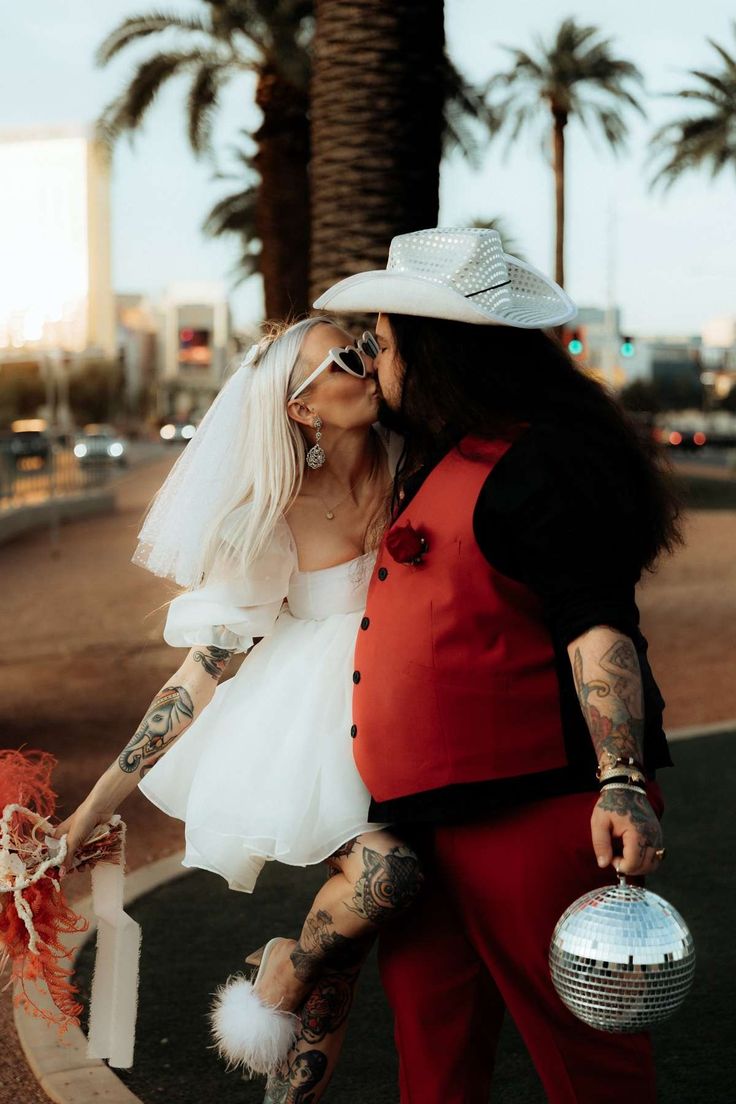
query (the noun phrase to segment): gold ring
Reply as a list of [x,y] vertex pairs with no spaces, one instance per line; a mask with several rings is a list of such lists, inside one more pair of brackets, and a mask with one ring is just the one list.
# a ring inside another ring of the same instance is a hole
[[661,848],[654,851],[655,857],[659,862],[663,861],[666,855],[666,848]]

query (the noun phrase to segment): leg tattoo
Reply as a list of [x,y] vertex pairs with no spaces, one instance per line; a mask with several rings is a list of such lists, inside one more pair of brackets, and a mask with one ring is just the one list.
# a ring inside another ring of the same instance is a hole
[[310,914],[305,922],[304,928],[295,948],[291,955],[291,959],[297,979],[306,982],[316,982],[325,969],[342,970],[348,969],[355,964],[357,958],[363,953],[361,940],[342,935],[334,930],[334,922],[332,914],[321,908],[316,914]]
[[379,925],[404,911],[416,898],[423,880],[418,857],[408,846],[402,845],[391,848],[386,856],[367,847],[363,848],[364,871],[356,883],[352,902],[345,907],[374,924]]
[[300,1024],[296,1040],[285,1071],[269,1076],[263,1104],[308,1104],[320,1098],[330,1079],[341,1044],[341,1031],[344,1027],[352,1004],[355,985],[363,962],[373,942],[373,936],[359,941],[359,951],[352,965],[343,970],[330,970],[316,985],[299,1012]]

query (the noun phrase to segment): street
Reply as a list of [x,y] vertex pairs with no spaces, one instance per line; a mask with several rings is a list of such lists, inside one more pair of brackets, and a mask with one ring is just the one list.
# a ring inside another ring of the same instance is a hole
[[[0,571],[3,581],[4,631],[0,640],[0,686],[2,705],[2,747],[40,747],[57,755],[58,816],[68,816],[128,740],[151,699],[180,662],[182,654],[169,648],[161,638],[166,603],[177,591],[174,585],[156,578],[130,563],[142,514],[179,450],[118,478],[118,513],[70,523],[61,527],[58,556],[52,556],[47,531],[41,530],[0,547]],[[666,721],[669,728],[713,723],[736,717],[733,664],[736,642],[736,510],[692,513],[686,525],[687,545],[639,588],[642,628],[649,641],[652,666],[667,702]],[[131,870],[182,846],[182,824],[166,817],[136,791],[120,810],[129,826],[128,864]],[[27,1070],[13,1030],[10,995],[6,990],[0,1002],[0,1029],[7,1042],[0,1055],[1,1100],[20,1104],[42,1104],[46,1099]],[[88,878],[81,874],[66,882],[71,899],[88,892]]]

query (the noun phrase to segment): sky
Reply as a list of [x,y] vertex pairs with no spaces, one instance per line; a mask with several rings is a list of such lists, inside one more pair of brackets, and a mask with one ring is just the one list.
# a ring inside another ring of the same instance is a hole
[[[717,57],[706,38],[736,49],[729,6],[718,0],[619,0],[615,5],[596,0],[528,0],[512,5],[495,0],[445,0],[447,47],[457,66],[478,82],[507,66],[502,44],[531,48],[536,35],[549,39],[562,19],[570,15],[597,26],[612,39],[618,54],[635,62],[645,73],[647,121],[630,116],[631,135],[627,150],[616,158],[599,138],[574,123],[568,127],[566,289],[579,304],[605,306],[610,295],[622,308],[625,333],[695,334],[713,316],[736,316],[736,173],[726,170],[714,181],[705,170],[690,174],[666,193],[649,189],[648,143],[653,127],[683,113],[686,101],[668,100],[663,94],[689,85],[688,69],[713,67]],[[160,294],[171,280],[227,280],[237,258],[237,242],[208,240],[200,230],[206,213],[231,185],[215,178],[212,164],[194,159],[184,134],[187,81],[176,79],[156,100],[139,135],[122,141],[115,152],[112,189],[113,282],[116,291]],[[125,17],[160,7],[154,0],[36,0],[31,6],[5,0],[3,61],[0,70],[0,128],[90,123],[124,84],[135,61],[148,55],[152,44],[125,51],[103,70],[94,67],[93,52],[104,36]],[[520,137],[506,155],[504,142],[488,143],[478,171],[455,154],[442,166],[440,225],[462,225],[476,218],[501,216],[525,258],[549,274],[553,268],[553,177],[540,145],[541,130]],[[226,88],[214,135],[221,170],[231,166],[228,148],[238,142],[241,127],[257,125],[252,79],[245,75]],[[232,292],[235,323],[245,325],[261,316],[262,295],[257,278]],[[196,0],[170,0],[161,7],[183,13],[204,7]]]

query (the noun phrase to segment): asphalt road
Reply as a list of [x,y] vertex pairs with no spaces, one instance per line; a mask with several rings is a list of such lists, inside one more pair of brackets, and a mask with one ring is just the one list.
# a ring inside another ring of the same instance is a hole
[[[0,546],[2,632],[0,636],[0,747],[41,747],[59,757],[55,778],[60,819],[72,811],[130,737],[153,696],[179,664],[182,653],[170,649],[161,638],[166,603],[177,589],[130,564],[141,516],[178,452],[177,448],[154,463],[129,471],[117,480],[118,512],[62,525],[57,549],[51,545],[45,529]],[[736,509],[694,513],[687,523],[687,545],[642,584],[639,594],[643,630],[650,641],[650,658],[667,702],[666,722],[670,727],[705,724],[736,716],[733,658],[736,647]],[[135,792],[120,810],[129,826],[128,862],[130,870],[175,851],[182,845],[182,828]],[[44,1104],[46,1097],[38,1090],[15,1039],[8,991],[0,994],[0,1103]],[[711,880],[713,833],[698,826],[697,831]],[[72,900],[89,892],[87,876],[70,876],[67,890]],[[258,946],[262,932],[275,929],[254,913]],[[186,955],[180,955],[179,973],[186,974]]]
[[[295,935],[324,874],[320,870],[296,871],[269,863],[253,896],[231,893],[222,879],[205,871],[188,875],[138,901],[128,912],[143,926],[142,982],[134,1068],[117,1074],[145,1104],[162,1101],[191,1104],[217,1100],[218,1104],[262,1104],[264,1079],[245,1081],[237,1072],[227,1072],[212,1050],[205,1017],[215,986],[242,966],[244,956],[274,934]],[[736,970],[736,948],[732,936],[736,922],[732,857],[736,848],[736,823],[731,814],[736,776],[736,763],[732,751],[736,732],[681,742],[674,747],[675,769],[660,773],[668,809],[664,819],[668,858],[647,887],[670,901],[689,923],[696,944],[697,970],[693,991],[677,1016],[654,1031],[660,1101],[669,1104],[715,1104],[731,1100],[736,1067],[733,1043],[736,1026],[732,979]],[[325,1099],[332,1104],[392,1104],[398,1099],[391,1023],[373,957],[364,969],[341,1060]],[[492,1104],[542,1104],[545,1098],[535,1071],[512,1023],[505,1023],[491,1098]],[[88,943],[80,959],[77,980],[86,1001],[89,990],[94,947]]]

